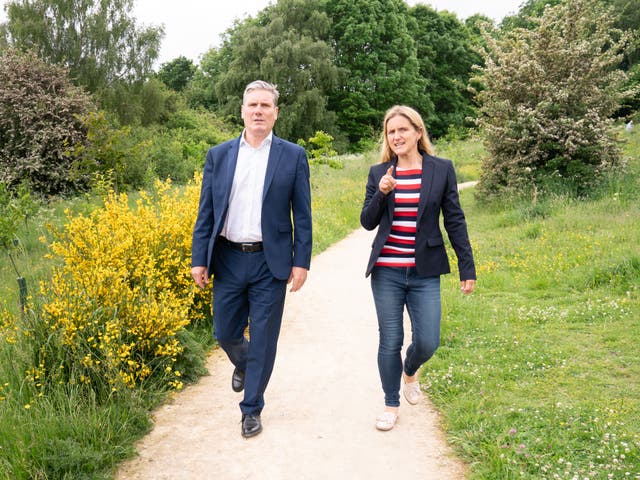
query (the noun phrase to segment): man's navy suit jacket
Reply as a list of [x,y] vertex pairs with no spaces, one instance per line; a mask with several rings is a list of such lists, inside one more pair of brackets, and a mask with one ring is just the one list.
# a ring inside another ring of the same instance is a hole
[[[265,260],[274,277],[284,281],[289,278],[292,266],[309,269],[312,249],[312,224],[308,161],[303,148],[273,135],[265,176],[261,222]],[[212,261],[217,239],[224,225],[229,203],[229,199],[236,166],[241,136],[209,149],[207,154],[201,190],[198,215],[194,229],[192,243],[192,266],[206,266],[209,274],[213,273]]]
[[[416,270],[419,275],[425,277],[450,273],[450,267],[439,222],[440,211],[442,211],[445,228],[452,246],[457,256],[460,280],[476,279],[476,272],[464,214],[459,202],[456,177],[453,165],[451,161],[436,157],[423,153],[420,197],[417,218],[417,228],[415,240],[415,252]],[[391,231],[395,204],[395,191],[386,196],[379,189],[379,182],[390,166],[394,164],[394,178],[398,159],[394,157],[391,162],[378,164],[371,167],[366,188],[366,196],[361,215],[361,225],[369,231],[379,226],[373,245],[366,271],[366,276],[370,274]]]

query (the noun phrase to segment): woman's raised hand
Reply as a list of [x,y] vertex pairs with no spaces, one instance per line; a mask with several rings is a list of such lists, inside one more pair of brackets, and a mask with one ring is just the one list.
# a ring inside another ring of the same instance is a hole
[[380,191],[386,195],[388,195],[391,191],[395,189],[396,185],[396,180],[393,176],[393,171],[394,167],[392,164],[388,169],[386,173],[381,179],[379,183],[379,187]]

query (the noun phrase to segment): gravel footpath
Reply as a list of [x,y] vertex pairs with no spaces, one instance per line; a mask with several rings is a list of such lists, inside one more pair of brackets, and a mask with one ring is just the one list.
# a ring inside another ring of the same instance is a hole
[[[137,445],[138,457],[121,465],[116,478],[122,480],[177,480],[188,479],[257,480],[348,479],[459,480],[465,478],[465,466],[452,455],[439,428],[439,417],[426,396],[421,404],[410,406],[402,397],[398,423],[392,431],[382,432],[375,430],[375,417],[385,408],[377,368],[377,324],[369,280],[363,277],[374,233],[359,229],[313,259],[307,282],[300,292],[288,293],[275,368],[265,396],[266,405],[262,413],[263,433],[251,439],[241,438],[239,402],[242,395],[231,391],[230,381],[233,368],[221,350],[214,351],[207,363],[210,374],[180,393],[154,413],[154,429]],[[410,338],[409,318],[405,318],[406,339]]]

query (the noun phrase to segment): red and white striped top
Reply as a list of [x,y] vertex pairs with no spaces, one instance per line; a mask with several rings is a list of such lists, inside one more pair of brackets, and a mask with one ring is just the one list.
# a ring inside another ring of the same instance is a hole
[[422,169],[404,169],[397,166],[396,173],[395,206],[391,231],[375,264],[377,266],[404,267],[415,267],[415,242],[416,226],[422,175]]

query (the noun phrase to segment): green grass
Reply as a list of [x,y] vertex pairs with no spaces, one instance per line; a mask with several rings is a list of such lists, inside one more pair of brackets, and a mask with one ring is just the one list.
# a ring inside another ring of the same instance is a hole
[[440,141],[435,144],[436,155],[451,160],[456,168],[457,181],[461,183],[474,180],[478,180],[480,176],[480,169],[483,159],[487,155],[481,138],[476,135],[474,135],[464,141]]
[[631,159],[631,169],[625,177],[612,180],[592,201],[578,202],[564,198],[544,199],[541,206],[519,202],[492,208],[475,203],[472,190],[461,192],[478,268],[478,285],[473,297],[460,296],[455,275],[448,276],[443,284],[444,317],[441,348],[422,371],[422,379],[437,408],[442,412],[446,431],[458,454],[470,464],[470,479],[605,479],[640,478],[640,365],[637,354],[637,341],[640,336],[640,202],[640,136],[634,136],[624,148]]
[[[110,478],[119,463],[132,455],[134,442],[149,431],[150,425],[150,410],[166,397],[166,392],[157,390],[152,384],[142,390],[119,392],[106,402],[100,402],[89,388],[76,385],[50,385],[42,379],[26,381],[27,371],[39,362],[39,345],[54,340],[34,337],[34,333],[46,331],[31,322],[41,322],[37,305],[38,284],[50,277],[51,261],[46,258],[47,248],[40,238],[49,236],[46,224],[61,225],[67,220],[64,211],[68,208],[73,214],[88,213],[97,203],[85,197],[56,201],[42,208],[36,218],[19,231],[20,245],[14,254],[20,275],[26,278],[34,312],[20,316],[17,275],[5,253],[0,261],[0,298],[12,319],[0,317],[0,480]],[[359,214],[363,199],[369,165],[375,162],[374,157],[358,155],[339,158],[344,168],[334,169],[324,165],[311,165],[311,177],[314,218],[314,255],[322,251],[345,236],[359,225]],[[185,335],[188,351],[197,357],[210,343],[209,329],[205,332],[197,330]],[[2,325],[7,321],[16,321],[29,336],[3,333]],[[131,202],[135,201],[136,195],[131,195]]]
[[366,155],[353,155],[341,157],[344,169],[334,169],[324,165],[311,165],[311,184],[313,223],[313,255],[318,254],[337,241],[342,239],[360,225],[359,220],[361,210],[365,195],[365,190],[369,167],[378,161],[374,153]]
[[[640,363],[637,358],[637,340],[640,336],[640,231],[639,227],[640,136],[633,132],[624,148],[632,162],[628,175],[611,179],[591,201],[578,202],[561,196],[497,206],[478,205],[471,189],[461,193],[478,267],[479,283],[473,296],[461,296],[456,273],[443,278],[443,317],[442,346],[421,372],[423,382],[442,416],[446,433],[458,455],[470,464],[469,479],[597,479],[640,478]],[[106,404],[97,403],[89,390],[68,386],[51,386],[43,395],[24,379],[26,369],[34,362],[36,352],[23,346],[37,344],[37,339],[10,344],[0,337],[0,399],[0,452],[0,479],[108,478],[118,463],[132,454],[134,441],[149,430],[149,410],[165,397],[159,392],[145,391],[122,393]],[[357,228],[369,165],[376,163],[376,155],[343,157],[343,170],[315,164],[311,170],[315,255]],[[85,200],[79,199],[49,206],[21,237],[24,249],[17,261],[32,290],[38,280],[46,280],[50,266],[37,239],[45,230],[40,226],[47,222],[61,223],[64,205],[78,212],[90,208]],[[484,152],[480,140],[436,144],[437,155],[454,160],[460,182],[476,179]],[[0,294],[14,312],[17,300],[15,275],[5,257],[0,263]]]

